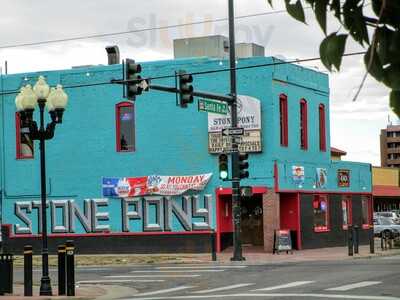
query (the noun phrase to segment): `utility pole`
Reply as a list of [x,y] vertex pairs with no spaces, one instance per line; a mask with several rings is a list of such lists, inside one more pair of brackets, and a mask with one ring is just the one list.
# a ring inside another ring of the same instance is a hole
[[[238,145],[234,135],[232,138],[232,151],[231,155],[232,161],[232,204],[234,229],[233,238],[233,248],[234,246],[232,261],[242,261],[246,259],[242,255],[242,247],[240,234],[241,228],[240,190],[240,180],[239,157]],[[232,128],[238,128],[237,103],[236,71],[235,37],[234,12],[234,0],[228,0],[229,12],[229,26],[230,58],[230,95],[233,99],[231,106],[231,124]]]

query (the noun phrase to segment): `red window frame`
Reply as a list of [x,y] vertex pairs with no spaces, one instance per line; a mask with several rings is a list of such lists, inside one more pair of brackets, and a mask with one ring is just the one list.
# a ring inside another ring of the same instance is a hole
[[[371,196],[367,195],[362,195],[361,198],[361,210],[363,222],[362,227],[364,229],[370,229],[372,225],[373,216],[373,212]],[[364,220],[364,215],[363,217],[364,210],[363,212],[364,201],[367,201],[367,213],[368,223],[365,223]]]
[[[327,195],[314,195],[313,204],[313,209],[317,209],[316,208],[321,206],[320,202],[324,201],[326,204],[325,223],[327,225],[323,226],[315,226],[314,221],[313,219],[314,231],[315,232],[326,232],[330,231],[330,208],[329,199]],[[315,214],[313,211],[313,218]]]
[[300,102],[300,145],[301,149],[306,150],[308,149],[308,120],[307,111],[307,102],[305,99],[301,99]]
[[32,155],[25,155],[22,153],[21,136],[21,120],[20,115],[17,111],[15,114],[16,138],[16,159],[33,159],[34,157],[34,149],[32,149]]
[[324,104],[320,104],[319,107],[319,139],[320,151],[326,151],[326,129],[325,106]]
[[[343,212],[343,207],[344,203],[346,205],[347,213],[347,226],[346,224],[342,224],[342,226],[343,230],[347,230],[349,225],[352,225],[352,198],[350,195],[346,195],[342,197],[342,214]],[[342,216],[342,222],[343,220],[343,214]]]
[[288,146],[288,110],[287,97],[285,94],[281,94],[279,97],[280,120],[280,140],[281,146],[286,147]]
[[122,107],[132,107],[133,109],[133,114],[134,112],[134,104],[130,102],[121,102],[117,104],[116,104],[115,108],[116,128],[116,151],[119,152],[134,152],[135,150],[135,137],[136,139],[135,132],[135,126],[131,129],[133,130],[134,142],[133,148],[128,150],[122,150],[120,138],[120,121],[121,123],[120,116],[120,111]]

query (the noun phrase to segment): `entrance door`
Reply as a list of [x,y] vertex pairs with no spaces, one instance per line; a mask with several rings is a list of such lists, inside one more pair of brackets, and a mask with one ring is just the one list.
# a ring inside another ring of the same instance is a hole
[[242,198],[241,205],[241,226],[242,232],[241,237],[243,246],[246,244],[254,246],[263,246],[264,242],[263,231],[263,213],[262,198],[262,194],[255,194],[251,197],[247,198]]

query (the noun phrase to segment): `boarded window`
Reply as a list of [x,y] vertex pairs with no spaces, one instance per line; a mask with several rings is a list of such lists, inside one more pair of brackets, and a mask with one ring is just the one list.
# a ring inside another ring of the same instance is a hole
[[134,107],[133,103],[123,102],[116,105],[116,143],[118,152],[131,152],[135,150],[135,126]]
[[34,158],[34,144],[32,140],[29,135],[29,128],[27,124],[21,120],[20,116],[21,115],[17,112],[15,116],[16,128],[16,158],[19,159],[30,159]]

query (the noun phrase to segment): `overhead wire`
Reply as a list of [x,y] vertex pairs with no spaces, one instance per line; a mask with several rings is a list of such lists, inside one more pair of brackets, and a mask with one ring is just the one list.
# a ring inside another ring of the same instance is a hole
[[[312,58],[308,58],[291,60],[274,62],[270,63],[258,64],[245,66],[232,68],[223,68],[211,70],[207,70],[195,72],[190,72],[186,73],[193,76],[200,75],[204,75],[223,72],[228,72],[233,69],[238,70],[242,70],[256,68],[267,67],[279,65],[301,63],[314,61],[322,59],[319,57],[314,57]],[[106,81],[102,82],[96,82],[84,84],[70,85],[62,87],[65,89],[69,89],[88,87],[115,84],[110,81]],[[156,80],[174,78],[176,77],[176,73],[172,75],[166,75],[141,78],[145,80],[151,81]],[[364,51],[355,52],[347,53],[343,54],[343,57],[347,57],[361,55],[367,53]],[[8,90],[1,92],[0,91],[0,95],[8,95],[15,94],[19,93],[19,90]]]

